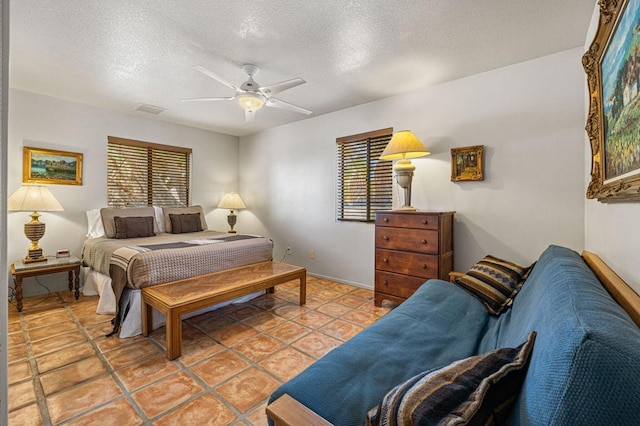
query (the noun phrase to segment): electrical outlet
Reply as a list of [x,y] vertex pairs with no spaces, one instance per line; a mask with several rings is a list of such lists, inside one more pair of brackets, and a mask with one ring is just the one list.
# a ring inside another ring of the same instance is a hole
[[313,250],[312,249],[309,253],[309,258],[311,259],[315,259],[315,251]]
[[292,250],[291,247],[287,247],[286,252],[287,256],[288,255],[292,254]]

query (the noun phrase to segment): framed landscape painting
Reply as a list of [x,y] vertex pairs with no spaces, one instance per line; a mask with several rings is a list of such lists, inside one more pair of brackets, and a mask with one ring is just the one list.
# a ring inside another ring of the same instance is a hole
[[78,153],[36,148],[28,147],[24,147],[23,160],[23,182],[28,183],[55,184],[82,185],[82,154]]
[[627,0],[621,1],[601,0],[599,24],[593,43],[583,57],[583,65],[587,75],[590,97],[590,105],[586,128],[590,141],[592,154],[591,181],[587,190],[587,198],[596,198],[602,202],[617,202],[640,201],[640,0]]

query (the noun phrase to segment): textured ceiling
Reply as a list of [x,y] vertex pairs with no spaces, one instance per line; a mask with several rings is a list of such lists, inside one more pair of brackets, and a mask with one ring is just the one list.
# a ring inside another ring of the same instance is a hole
[[[212,96],[233,96],[233,90],[193,69],[200,64],[238,86],[247,79],[240,66],[249,62],[261,67],[255,79],[262,86],[301,76],[307,83],[275,95],[282,100],[311,110],[315,116],[394,95],[583,45],[595,2],[591,0],[342,0],[269,0],[13,0],[10,6],[10,87],[106,108],[240,136],[303,119],[309,116],[273,108],[261,108],[252,123],[246,123],[240,106],[234,101],[181,103],[184,98]],[[141,102],[168,109],[158,116],[134,110]]]

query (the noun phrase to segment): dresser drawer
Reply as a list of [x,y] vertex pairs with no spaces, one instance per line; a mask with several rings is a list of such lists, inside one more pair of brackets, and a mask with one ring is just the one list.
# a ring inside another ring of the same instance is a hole
[[434,255],[412,253],[382,249],[376,249],[375,254],[375,269],[385,271],[425,278],[438,278],[439,274],[438,268],[439,264],[439,257]]
[[401,228],[396,228],[376,227],[375,236],[376,247],[381,248],[397,250],[405,250],[423,253],[428,253],[437,254],[439,250],[438,230],[428,230]]
[[409,298],[427,279],[397,274],[389,272],[377,271],[375,273],[375,291],[378,292],[403,298]]
[[430,215],[428,214],[410,214],[388,213],[378,213],[376,216],[376,226],[422,229],[428,229],[437,230],[439,227],[439,215],[435,214]]

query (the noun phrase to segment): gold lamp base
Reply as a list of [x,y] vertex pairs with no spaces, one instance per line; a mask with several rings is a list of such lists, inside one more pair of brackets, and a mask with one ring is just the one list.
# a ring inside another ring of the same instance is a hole
[[23,263],[25,264],[41,262],[45,262],[48,260],[47,259],[44,255],[43,257],[43,253],[42,249],[37,250],[33,251],[29,249],[27,254],[23,259]]
[[236,233],[236,230],[233,229],[237,222],[237,216],[235,215],[233,210],[230,210],[230,214],[228,216],[228,223],[230,227],[230,231],[229,229],[228,233]]
[[46,224],[39,222],[40,213],[34,212],[30,215],[31,221],[24,225],[24,232],[26,236],[31,242],[31,246],[28,250],[27,254],[23,260],[24,264],[42,262],[47,261],[47,258],[43,256],[43,250],[38,245],[39,240],[44,236]]

